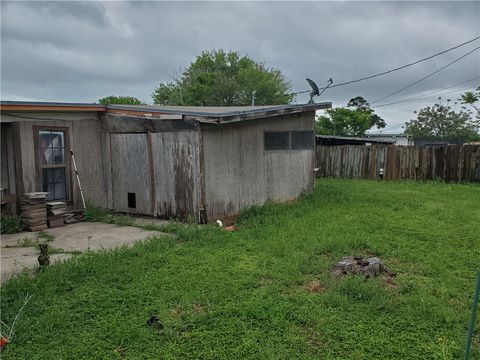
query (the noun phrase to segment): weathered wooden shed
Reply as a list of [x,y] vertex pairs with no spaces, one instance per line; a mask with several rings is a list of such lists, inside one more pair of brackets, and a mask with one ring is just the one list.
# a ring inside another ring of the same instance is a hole
[[12,196],[33,191],[49,191],[51,199],[65,199],[73,209],[80,206],[79,193],[69,155],[70,150],[74,151],[85,196],[91,203],[122,212],[169,218],[189,219],[204,222],[235,214],[247,206],[262,204],[266,201],[286,201],[313,190],[315,158],[314,124],[315,110],[329,108],[331,103],[296,105],[244,107],[180,107],[45,103],[1,102],[2,150],[1,154],[2,166],[1,186]]

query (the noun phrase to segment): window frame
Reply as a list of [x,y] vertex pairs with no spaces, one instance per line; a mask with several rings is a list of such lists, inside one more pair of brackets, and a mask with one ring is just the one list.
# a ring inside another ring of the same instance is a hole
[[[315,147],[315,135],[314,130],[300,130],[297,129],[293,130],[264,130],[263,135],[263,148],[264,152],[274,152],[295,151],[293,152],[300,151],[314,151]],[[288,147],[284,149],[266,149],[266,133],[288,133]],[[294,132],[308,132],[312,134],[312,139],[311,146],[307,148],[292,148],[292,138]]]
[[[64,201],[71,205],[72,199],[72,186],[70,156],[69,127],[63,127],[43,125],[33,125],[34,148],[37,177],[37,186],[42,192],[44,187],[43,178],[43,169],[48,168],[52,169],[57,168],[65,168],[65,199],[46,200],[49,201]],[[42,152],[40,146],[40,131],[63,132],[64,134],[64,140],[65,154],[64,164],[58,164],[42,165]]]

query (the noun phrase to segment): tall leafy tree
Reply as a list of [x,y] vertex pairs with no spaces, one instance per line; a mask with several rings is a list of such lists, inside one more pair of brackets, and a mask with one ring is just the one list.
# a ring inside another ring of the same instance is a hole
[[183,73],[180,78],[169,82],[160,83],[152,95],[153,100],[155,104],[170,105],[215,106],[231,106],[250,105],[252,101],[252,94],[254,91],[255,105],[284,104],[289,103],[293,100],[290,83],[278,69],[268,67],[247,56],[241,56],[235,51],[227,52],[223,50],[203,51],[196,59]]
[[138,99],[134,97],[126,96],[112,96],[114,95],[110,96],[99,99],[99,103],[104,105],[113,104],[119,104],[138,105],[144,105],[145,103]]
[[364,112],[370,115],[370,124],[371,124],[370,128],[375,126],[379,129],[385,127],[386,125],[385,121],[379,115],[375,114],[374,110],[370,108],[370,104],[362,97],[360,96],[356,96],[358,97],[353,98],[348,102],[347,107],[352,107],[356,108],[356,110]]
[[346,108],[340,107],[330,109],[325,111],[325,115],[319,116],[316,123],[316,133],[326,135],[351,136],[363,136],[365,132],[373,127],[384,128],[386,125],[385,121],[372,110],[369,104],[362,96],[358,96],[349,100]]
[[474,109],[476,118],[480,120],[480,109],[478,104],[477,104],[480,100],[480,87],[479,87],[474,91],[469,91],[462,94],[461,93],[461,98],[459,99],[462,103],[462,104],[471,106]]
[[424,108],[417,112],[417,118],[405,123],[405,133],[412,136],[417,139],[421,138],[430,139],[455,140],[460,141],[476,140],[480,138],[479,131],[479,122],[472,119],[470,111],[461,110],[457,112],[453,110],[447,101],[447,105],[435,104],[433,106]]

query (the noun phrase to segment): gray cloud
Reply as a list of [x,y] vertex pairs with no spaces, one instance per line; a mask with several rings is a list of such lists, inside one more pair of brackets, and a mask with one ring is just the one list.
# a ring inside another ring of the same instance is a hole
[[[337,83],[383,71],[443,50],[480,34],[480,2],[470,2],[213,2],[2,2],[1,47],[1,83],[2,99],[12,99],[92,102],[111,94],[135,96],[151,102],[150,95],[159,82],[166,81],[188,66],[202,50],[221,49],[236,50],[268,65],[279,68],[291,80],[294,91],[307,90],[306,77],[314,78],[320,86],[330,77]],[[352,85],[328,90],[322,98],[340,106],[359,94],[372,101],[392,92],[422,77],[479,45],[478,42],[397,73]],[[390,98],[388,102],[419,95],[480,75],[478,51],[422,83]],[[378,112],[393,129],[410,119],[414,110],[433,103],[435,98],[379,108]],[[458,92],[479,84],[478,80],[459,87]],[[305,102],[308,96],[299,96],[297,102]]]

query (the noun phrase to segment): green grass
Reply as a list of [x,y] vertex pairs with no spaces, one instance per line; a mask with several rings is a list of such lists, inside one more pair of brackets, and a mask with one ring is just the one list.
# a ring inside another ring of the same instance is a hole
[[13,215],[2,215],[0,218],[0,233],[3,234],[12,234],[20,232],[24,230],[25,229],[25,225],[20,217]]
[[122,215],[114,213],[106,209],[100,208],[95,206],[89,203],[85,212],[85,220],[91,222],[101,222],[123,226],[135,226],[135,219],[127,215]]
[[[480,262],[480,187],[476,185],[454,185],[434,183],[319,180],[314,194],[291,204],[279,205],[272,204],[246,211],[239,220],[237,232],[226,232],[214,226],[174,226],[178,238],[159,238],[136,244],[133,248],[84,254],[64,263],[50,267],[32,279],[25,276],[12,280],[2,287],[2,320],[10,324],[28,292],[33,295],[18,324],[15,338],[2,354],[3,359],[175,359],[245,358],[260,359],[462,359],[476,274]],[[378,255],[398,275],[391,284],[384,276],[369,280],[354,277],[336,278],[330,274],[331,267],[342,255]],[[161,334],[145,324],[150,315],[158,315],[166,328]],[[472,358],[480,359],[480,338],[477,330]],[[319,291],[309,291],[315,283]]]

